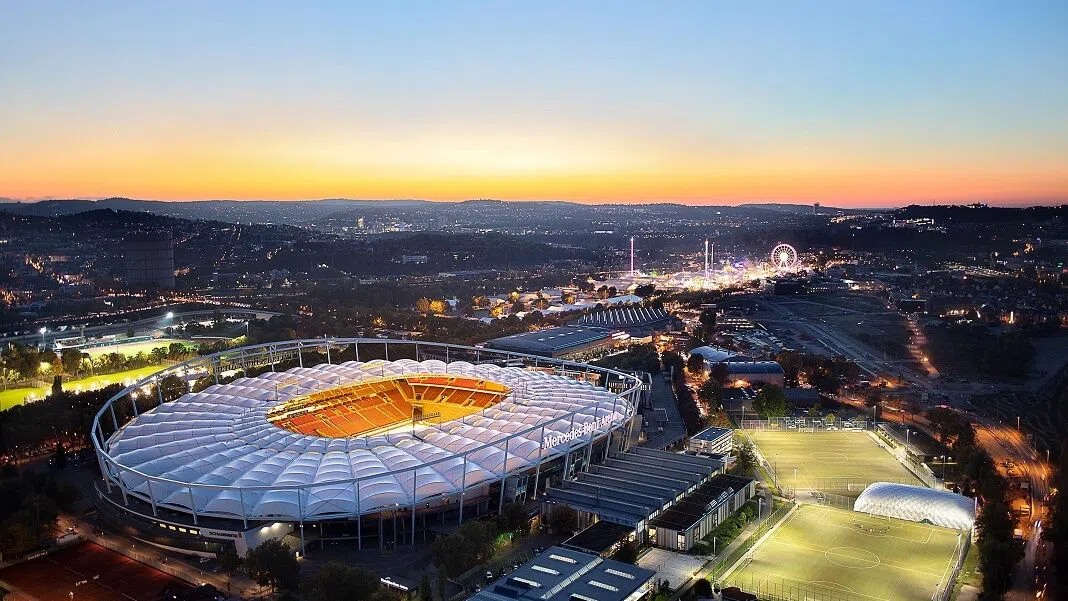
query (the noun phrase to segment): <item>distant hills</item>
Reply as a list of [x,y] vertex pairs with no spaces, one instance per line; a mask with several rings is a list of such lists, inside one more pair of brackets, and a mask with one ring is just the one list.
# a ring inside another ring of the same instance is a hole
[[[120,211],[147,212],[159,215],[192,219],[206,219],[233,222],[272,223],[312,223],[334,215],[360,211],[410,213],[459,217],[471,211],[489,211],[495,213],[527,213],[532,211],[561,212],[597,216],[626,210],[661,215],[676,213],[690,217],[716,213],[737,214],[775,212],[811,214],[812,205],[776,204],[749,204],[733,206],[685,205],[674,203],[623,204],[584,204],[565,201],[505,201],[490,199],[476,199],[454,202],[441,202],[412,199],[382,200],[326,199],[291,201],[237,201],[233,200],[163,201],[120,198],[108,198],[96,200],[83,199],[24,201],[0,199],[0,211],[27,216],[53,217],[104,209]],[[820,207],[820,214],[860,213],[866,210]]]

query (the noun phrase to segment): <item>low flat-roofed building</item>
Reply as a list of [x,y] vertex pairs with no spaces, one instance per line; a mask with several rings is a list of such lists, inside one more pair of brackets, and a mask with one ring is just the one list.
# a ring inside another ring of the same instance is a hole
[[688,440],[687,450],[695,453],[725,455],[729,454],[733,448],[733,439],[734,435],[732,429],[716,427],[712,426],[696,434]]
[[569,507],[577,512],[578,528],[584,528],[598,520],[609,521],[624,525],[632,530],[638,543],[645,542],[648,522],[668,509],[723,470],[723,462],[716,458],[675,453],[641,447],[636,447],[625,453],[611,456],[601,464],[591,465],[588,472],[581,472],[575,477],[547,490],[542,502],[541,512],[543,516],[551,516],[558,506]]
[[638,601],[654,587],[656,572],[625,563],[603,558],[597,555],[557,546],[551,548],[527,562],[471,597],[468,601],[541,601],[548,598],[570,601]]
[[604,328],[585,326],[561,326],[530,332],[526,332],[493,339],[486,342],[487,348],[509,351],[554,358],[580,358],[587,355],[595,354],[618,343],[612,331]]
[[614,553],[619,547],[629,539],[633,538],[634,530],[628,526],[605,520],[601,520],[588,527],[561,544],[563,547],[583,552],[596,554],[602,557],[607,557]]
[[728,377],[727,382],[736,387],[747,386],[754,384],[773,384],[780,387],[784,387],[785,373],[782,367],[776,361],[749,361],[747,362],[725,362]]
[[725,474],[719,474],[686,496],[684,500],[676,504],[650,521],[649,530],[654,533],[649,542],[659,547],[685,552],[756,495],[756,481],[751,478]]

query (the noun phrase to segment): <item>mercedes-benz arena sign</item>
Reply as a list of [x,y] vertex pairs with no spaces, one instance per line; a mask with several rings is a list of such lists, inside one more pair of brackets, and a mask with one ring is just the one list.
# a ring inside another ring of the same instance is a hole
[[[108,488],[118,487],[124,500],[134,497],[151,505],[153,513],[162,508],[189,514],[241,520],[306,521],[343,519],[399,507],[430,507],[448,500],[462,502],[464,493],[519,473],[535,473],[542,464],[600,440],[630,424],[635,412],[640,382],[632,376],[592,366],[492,350],[422,342],[369,339],[316,339],[284,342],[230,350],[171,367],[115,395],[96,415],[91,436]],[[139,412],[137,392],[169,375],[218,380],[245,368],[271,368],[284,361],[305,363],[308,356],[324,357],[326,362],[233,379]],[[362,349],[365,356],[405,355],[419,359],[333,360],[358,357]],[[609,381],[619,395],[591,383]]]

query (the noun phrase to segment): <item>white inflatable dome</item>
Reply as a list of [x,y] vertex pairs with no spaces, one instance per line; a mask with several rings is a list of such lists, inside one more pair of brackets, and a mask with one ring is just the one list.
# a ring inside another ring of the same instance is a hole
[[975,519],[975,507],[972,499],[947,491],[912,485],[878,482],[867,487],[855,501],[854,511],[918,522],[928,522],[934,525],[956,529],[967,529],[973,526]]

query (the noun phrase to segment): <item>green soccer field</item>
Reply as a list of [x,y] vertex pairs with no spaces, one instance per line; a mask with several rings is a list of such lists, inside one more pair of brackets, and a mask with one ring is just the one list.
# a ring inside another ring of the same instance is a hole
[[740,560],[723,581],[724,586],[737,586],[764,599],[775,601],[927,601],[950,574],[958,541],[958,531],[815,505],[802,505],[766,539]]
[[924,485],[919,479],[902,465],[889,452],[878,445],[869,433],[836,431],[824,432],[794,432],[749,430],[748,434],[766,460],[775,469],[782,484],[794,490],[808,490],[831,491],[856,497],[868,483],[879,481]]
[[[64,381],[63,388],[68,391],[79,391],[104,387],[113,384],[129,384],[162,370],[166,366],[150,366],[106,375],[91,376],[71,381]],[[17,388],[0,391],[0,410],[5,410],[17,405],[41,399],[51,391],[47,386],[40,388]]]

